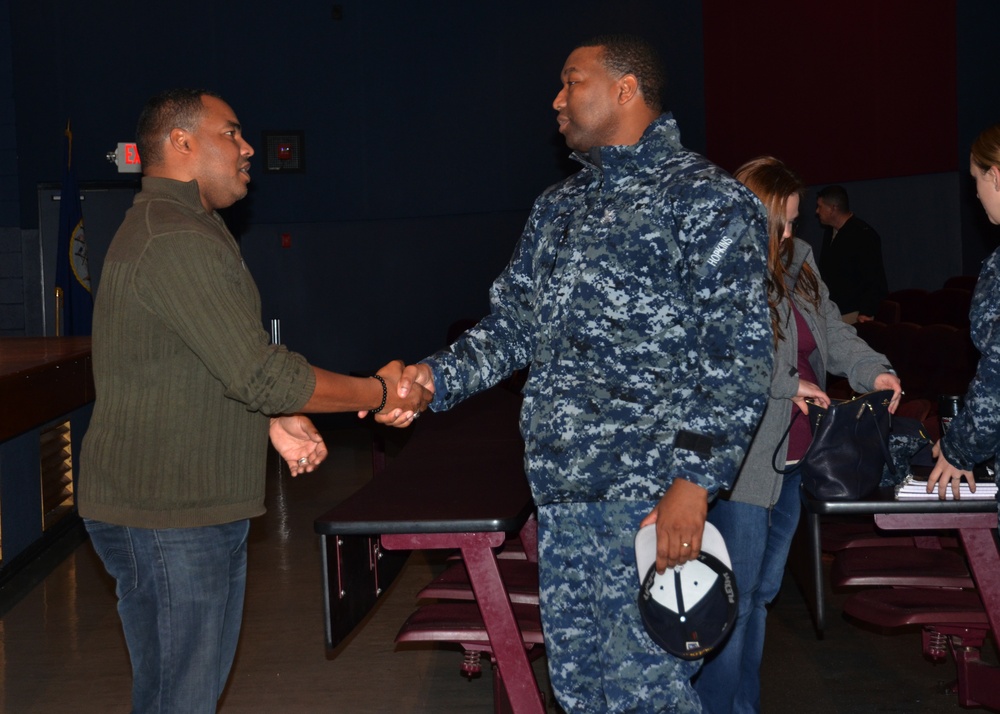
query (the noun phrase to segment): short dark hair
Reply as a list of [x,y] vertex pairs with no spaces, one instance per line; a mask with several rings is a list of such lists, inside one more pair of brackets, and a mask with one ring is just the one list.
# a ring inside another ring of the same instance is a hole
[[839,212],[846,213],[850,212],[848,194],[842,186],[838,185],[831,185],[820,190],[817,195],[817,198],[822,200]]
[[202,96],[210,96],[220,98],[218,94],[204,89],[171,89],[159,93],[148,100],[141,113],[137,124],[136,135],[137,148],[143,167],[152,167],[163,161],[162,146],[164,140],[174,128],[182,128],[192,132],[197,125],[204,111]]
[[639,89],[647,106],[657,112],[662,111],[663,95],[666,81],[665,72],[660,56],[650,43],[641,37],[625,34],[609,34],[596,36],[581,43],[578,47],[603,47],[604,51],[602,61],[606,69],[620,77],[630,73],[636,77]]

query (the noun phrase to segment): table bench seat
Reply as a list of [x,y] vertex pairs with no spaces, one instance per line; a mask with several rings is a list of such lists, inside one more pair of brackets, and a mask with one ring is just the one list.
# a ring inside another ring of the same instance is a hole
[[945,661],[949,650],[955,662],[957,678],[955,688],[959,704],[964,707],[1000,707],[1000,669],[981,660],[981,650],[990,628],[989,618],[978,593],[970,590],[955,590],[939,588],[894,588],[864,591],[848,598],[844,604],[844,612],[863,622],[885,629],[918,626],[922,628],[922,647],[924,655],[932,661]]
[[[479,607],[475,602],[447,602],[421,605],[406,620],[396,637],[396,642],[433,641],[458,643],[466,649],[488,650],[490,643]],[[541,621],[538,605],[512,604],[523,644],[528,647],[543,644]]]
[[902,546],[889,548],[872,546],[848,549],[838,552],[831,568],[831,582],[835,587],[864,586],[972,588],[973,581],[963,556],[954,550]]
[[[890,534],[877,528],[873,516],[869,515],[862,520],[853,521],[835,521],[821,522],[821,548],[823,552],[835,552],[851,548],[866,547],[905,547],[919,545],[914,538],[924,540],[936,537],[926,532],[919,532]],[[959,544],[956,538],[942,533],[938,538],[936,547],[958,548]]]
[[845,600],[843,607],[846,613],[857,619],[882,628],[891,629],[917,625],[921,626],[943,624],[988,628],[988,619],[983,605],[976,591],[938,588],[892,588],[890,589],[868,590],[853,595]]
[[[461,646],[464,653],[461,669],[461,675],[471,678],[476,676],[481,672],[480,656],[485,654],[490,657],[494,691],[494,714],[510,714],[516,710],[511,705],[510,692],[499,667],[478,605],[474,602],[447,602],[422,605],[407,619],[397,635],[396,642],[431,642],[454,643]],[[544,653],[540,613],[537,605],[513,603],[512,608],[520,632],[521,644],[525,649],[528,660],[533,661]],[[534,688],[543,709],[545,708],[544,697],[533,682],[520,681],[516,686]]]
[[[505,589],[512,603],[538,605],[539,595],[538,564],[527,560],[498,559],[498,565]],[[450,565],[418,593],[417,599],[475,600],[465,563],[458,561]]]

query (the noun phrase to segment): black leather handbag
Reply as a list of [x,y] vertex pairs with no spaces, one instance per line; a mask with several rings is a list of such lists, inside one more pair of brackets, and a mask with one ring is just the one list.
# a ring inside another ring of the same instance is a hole
[[798,467],[801,472],[803,488],[812,496],[820,500],[855,500],[863,498],[879,487],[884,467],[895,475],[896,471],[888,446],[892,417],[887,408],[893,396],[892,390],[881,390],[867,393],[846,401],[832,403],[828,409],[809,403],[809,418],[813,436],[807,452],[795,466],[780,469],[776,462],[780,445],[776,449],[771,462],[779,473],[788,473]]

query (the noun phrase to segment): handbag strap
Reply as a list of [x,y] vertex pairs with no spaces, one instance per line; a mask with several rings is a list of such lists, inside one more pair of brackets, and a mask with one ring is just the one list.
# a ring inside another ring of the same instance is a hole
[[[865,405],[872,415],[876,430],[879,435],[879,443],[883,453],[883,457],[891,475],[896,477],[897,473],[894,462],[888,448],[888,438],[883,436],[879,425],[879,421],[875,414],[870,402],[866,402]],[[891,421],[891,413],[890,418]]]
[[794,423],[801,413],[801,411],[797,405],[793,403],[794,414],[787,427],[783,435],[776,446],[772,456],[772,466],[775,471],[780,474],[786,474],[790,473],[797,468],[800,463],[806,459],[812,447],[812,441],[805,453],[798,462],[787,468],[779,468],[777,464],[778,454],[782,445],[788,437]]

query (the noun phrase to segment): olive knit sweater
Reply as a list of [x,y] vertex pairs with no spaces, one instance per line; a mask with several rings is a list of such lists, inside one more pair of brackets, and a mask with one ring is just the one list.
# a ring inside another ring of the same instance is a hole
[[259,293],[241,257],[238,246],[218,214],[204,210],[196,183],[146,177],[108,252],[95,305],[93,328],[93,368],[96,391],[95,410],[82,447],[78,505],[81,516],[118,525],[153,528],[194,527],[224,523],[262,514],[269,415],[294,412],[304,406],[315,388],[315,377],[305,358],[270,343],[261,321]]

